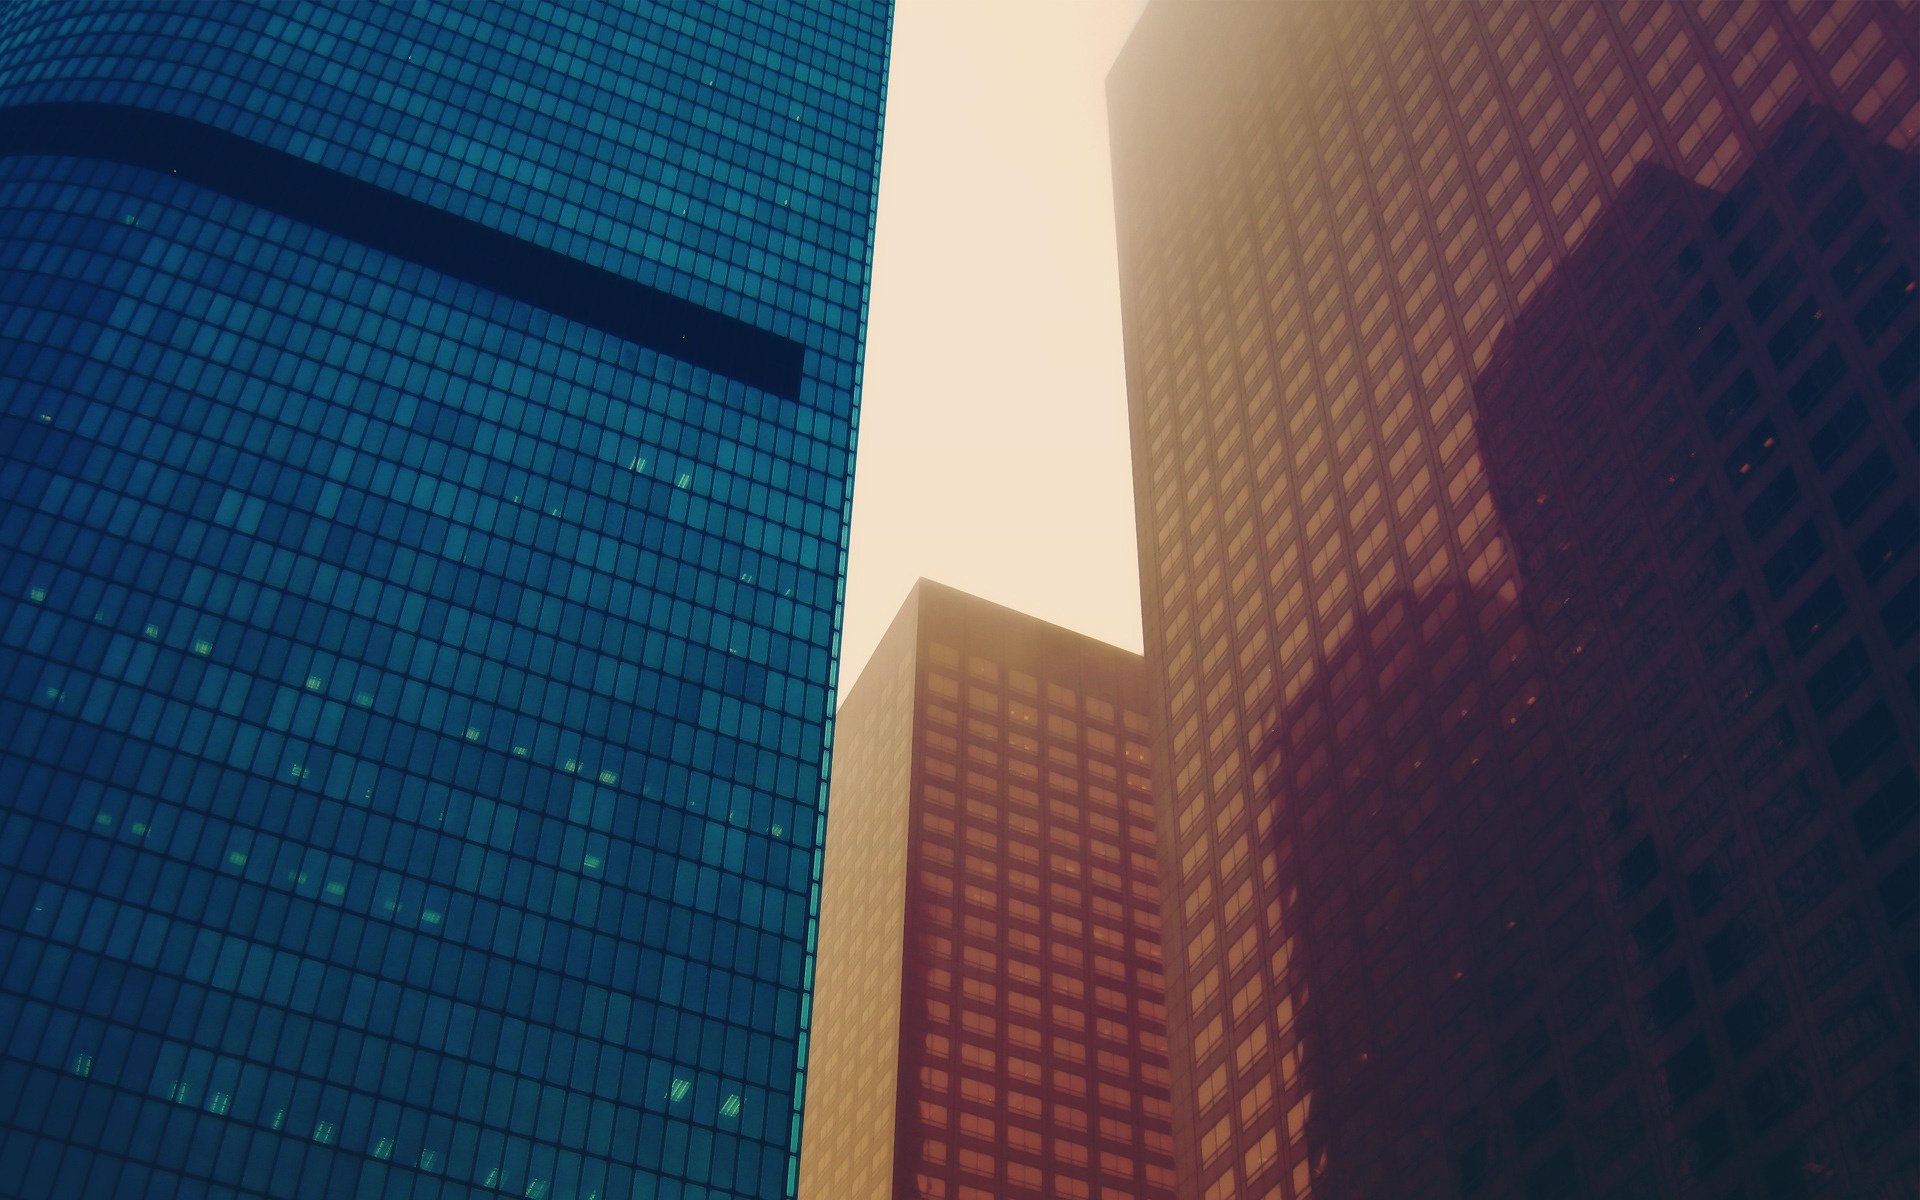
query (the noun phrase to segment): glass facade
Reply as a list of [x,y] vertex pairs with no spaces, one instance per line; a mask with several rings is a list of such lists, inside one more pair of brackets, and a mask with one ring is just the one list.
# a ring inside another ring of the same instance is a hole
[[1914,1188],[1916,986],[1920,981],[1916,536],[1915,142],[1920,140],[1920,71],[1912,5],[1860,3],[1150,5],[1109,80],[1147,649],[1155,721],[1177,1151],[1195,1197],[1892,1198]]
[[0,14],[0,780],[0,1177],[31,1196],[781,1197],[794,1194],[830,724],[890,10],[887,4],[239,4],[49,2]]
[[841,723],[821,946],[819,1035],[802,1179],[806,1200],[888,1196],[953,1200],[1169,1200],[1174,1194],[1164,996],[1143,665],[1137,656],[923,579],[849,696]]

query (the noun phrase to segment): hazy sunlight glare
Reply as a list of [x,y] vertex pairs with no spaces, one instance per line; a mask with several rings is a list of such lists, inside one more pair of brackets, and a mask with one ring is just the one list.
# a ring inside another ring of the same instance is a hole
[[1138,588],[1103,78],[1143,5],[1137,0],[900,0],[895,16],[840,682],[844,695],[916,578],[926,576],[1130,649],[1140,649]]

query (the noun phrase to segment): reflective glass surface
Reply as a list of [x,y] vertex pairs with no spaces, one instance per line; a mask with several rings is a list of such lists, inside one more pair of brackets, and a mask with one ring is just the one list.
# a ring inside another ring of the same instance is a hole
[[26,1196],[774,1197],[792,1194],[852,454],[889,16],[885,3],[758,6],[685,2],[662,6],[41,4],[0,15],[0,1171]]

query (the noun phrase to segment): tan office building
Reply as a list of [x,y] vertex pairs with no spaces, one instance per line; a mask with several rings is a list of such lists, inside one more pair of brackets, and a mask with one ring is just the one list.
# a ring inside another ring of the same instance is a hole
[[1168,1200],[1173,1194],[1165,1016],[1143,666],[1138,656],[939,585],[921,580],[840,710],[837,726],[800,1187],[802,1200],[928,1197],[934,1200]]

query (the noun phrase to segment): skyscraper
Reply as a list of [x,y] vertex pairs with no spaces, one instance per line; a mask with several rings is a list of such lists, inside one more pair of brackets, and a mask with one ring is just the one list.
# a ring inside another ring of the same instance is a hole
[[777,1197],[793,1194],[829,724],[889,22],[887,4],[243,4],[55,2],[9,7],[0,28],[0,865],[0,1179],[23,1196]]
[[1109,79],[1146,637],[1157,736],[1176,1140],[1195,1197],[1891,1196],[1914,1180],[1916,927],[1915,490],[1914,140],[1920,135],[1919,72],[1910,5],[1152,5]]
[[847,698],[836,732],[833,835],[826,868],[815,1042],[801,1193],[808,1200],[893,1196],[949,1200],[1160,1199],[1173,1195],[1162,977],[1143,675],[1140,657],[922,579]]

